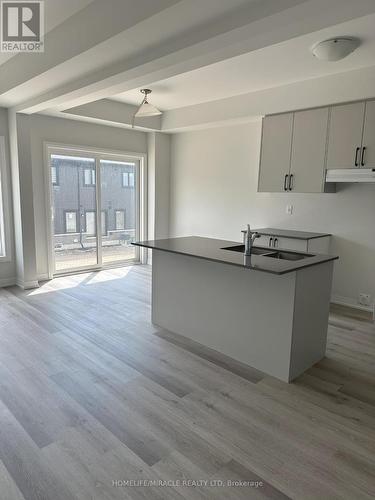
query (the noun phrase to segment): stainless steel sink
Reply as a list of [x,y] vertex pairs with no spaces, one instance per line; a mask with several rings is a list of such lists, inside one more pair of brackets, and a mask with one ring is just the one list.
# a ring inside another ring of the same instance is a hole
[[[252,247],[251,252],[251,254],[256,255],[264,255],[269,253],[273,251],[262,248],[256,247]],[[225,247],[221,249],[231,251],[242,253],[243,254],[245,249],[245,245],[234,245],[236,246]]]
[[293,261],[301,260],[313,256],[312,254],[303,254],[286,251],[276,251],[278,252],[273,252],[265,254],[264,255],[264,256],[277,259]]

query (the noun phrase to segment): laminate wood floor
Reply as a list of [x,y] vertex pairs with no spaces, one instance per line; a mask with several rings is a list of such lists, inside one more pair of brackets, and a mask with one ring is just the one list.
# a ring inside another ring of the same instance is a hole
[[150,269],[146,265],[54,279],[36,290],[22,291],[15,287],[0,290],[0,500],[220,499],[369,499],[375,497],[375,331],[374,324],[333,313],[330,319],[327,357],[292,384],[286,384],[253,370],[243,371],[196,348],[187,350],[166,332],[159,331],[150,323]]

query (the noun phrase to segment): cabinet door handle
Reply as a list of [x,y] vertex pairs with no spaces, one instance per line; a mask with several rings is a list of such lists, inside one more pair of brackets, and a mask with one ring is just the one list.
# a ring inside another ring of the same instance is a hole
[[278,238],[274,238],[273,248],[274,246],[275,248],[278,247]]
[[358,161],[358,154],[361,148],[359,147],[356,148],[355,157],[355,162],[354,162],[356,167],[358,167],[359,166]]
[[288,189],[288,185],[287,183],[289,175],[287,174],[285,174],[284,181],[284,191],[287,191]]
[[289,183],[288,190],[291,191],[292,191],[294,186],[293,183],[294,175],[292,174],[290,174],[289,179]]
[[272,247],[273,245],[273,237],[270,237],[269,240],[269,247]]
[[365,155],[366,147],[362,147],[361,162],[361,166],[365,166]]

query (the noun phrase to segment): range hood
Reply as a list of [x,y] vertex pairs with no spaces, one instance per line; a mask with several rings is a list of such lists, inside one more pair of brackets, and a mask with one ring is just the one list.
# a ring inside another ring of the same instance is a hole
[[359,168],[354,168],[352,169],[331,169],[327,170],[326,175],[326,182],[329,183],[375,183],[375,169]]

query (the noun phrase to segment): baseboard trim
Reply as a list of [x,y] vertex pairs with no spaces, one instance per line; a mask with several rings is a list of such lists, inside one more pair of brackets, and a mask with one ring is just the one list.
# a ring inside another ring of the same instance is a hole
[[39,288],[39,282],[36,280],[28,281],[18,280],[18,278],[16,281],[16,285],[25,290]]
[[346,306],[350,308],[369,312],[373,314],[374,312],[374,304],[367,306],[360,304],[353,299],[348,297],[337,295],[333,295],[331,298],[331,303],[339,305]]
[[0,279],[0,288],[5,287],[12,286],[16,285],[16,281],[17,281],[15,277],[13,278],[6,278]]
[[[14,278],[6,278],[0,279],[0,288],[12,286],[16,285],[23,289],[28,289],[39,288],[39,284],[38,280],[29,281],[25,282],[16,278],[17,277],[12,277]],[[44,277],[39,277],[40,280],[45,280],[49,278],[42,276]]]
[[355,302],[352,300],[345,297],[333,296],[331,299],[331,312],[337,312],[351,317],[355,317],[358,319],[374,322],[375,318],[375,313],[374,306],[364,306]]
[[48,273],[46,273],[38,275],[38,281],[47,281],[51,279]]

